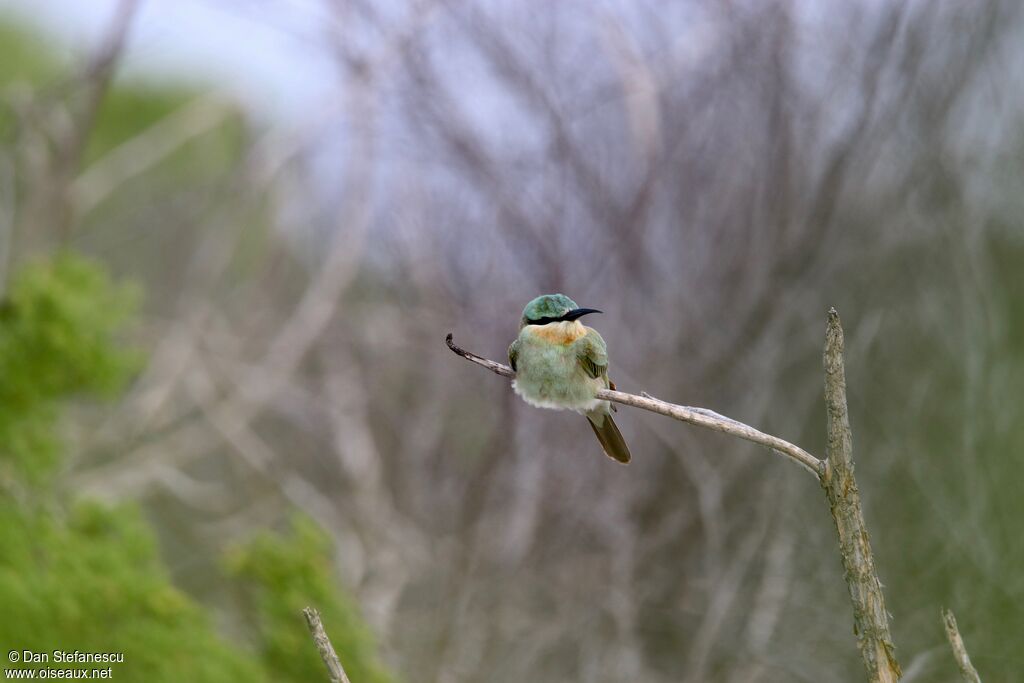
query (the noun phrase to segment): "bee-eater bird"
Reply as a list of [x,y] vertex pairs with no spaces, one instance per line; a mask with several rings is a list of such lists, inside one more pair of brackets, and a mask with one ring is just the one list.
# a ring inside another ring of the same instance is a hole
[[528,303],[523,312],[519,334],[508,350],[510,364],[516,375],[512,385],[515,392],[531,405],[544,408],[573,410],[585,415],[607,455],[621,463],[628,463],[632,457],[611,415],[611,402],[596,399],[598,389],[615,388],[608,378],[608,358],[605,342],[597,331],[582,324],[578,319],[586,314],[602,312],[595,309],[581,308],[565,294],[541,295]]

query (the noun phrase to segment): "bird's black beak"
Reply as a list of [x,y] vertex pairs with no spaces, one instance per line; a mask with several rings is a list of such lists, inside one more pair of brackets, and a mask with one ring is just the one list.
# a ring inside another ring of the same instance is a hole
[[603,313],[600,310],[588,308],[578,308],[569,311],[562,316],[561,315],[561,320],[568,321],[573,321],[585,315],[593,313]]

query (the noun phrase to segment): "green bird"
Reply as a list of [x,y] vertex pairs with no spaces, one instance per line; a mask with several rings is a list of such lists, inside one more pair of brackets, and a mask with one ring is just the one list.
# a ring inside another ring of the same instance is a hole
[[597,399],[596,394],[599,389],[615,388],[608,378],[608,360],[606,344],[598,332],[577,320],[586,314],[602,312],[596,309],[582,308],[564,294],[541,295],[528,303],[523,312],[519,334],[508,350],[510,364],[516,375],[512,385],[515,392],[531,405],[544,408],[573,410],[586,416],[606,454],[620,463],[628,463],[632,457],[611,415],[612,405],[607,401]]

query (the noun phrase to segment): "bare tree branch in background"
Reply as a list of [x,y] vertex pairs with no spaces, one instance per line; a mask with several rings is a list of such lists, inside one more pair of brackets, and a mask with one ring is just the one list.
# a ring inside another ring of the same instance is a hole
[[9,267],[12,256],[12,247],[15,217],[17,209],[15,188],[16,174],[15,164],[7,153],[0,153],[0,301],[2,301],[6,291]]
[[113,79],[115,71],[126,45],[134,19],[143,0],[118,0],[105,35],[84,71],[73,83],[79,91],[70,111],[68,124],[55,129],[56,151],[48,172],[48,179],[37,188],[39,193],[28,208],[28,229],[32,231],[46,231],[57,236],[63,243],[68,240],[75,222],[73,197],[69,194],[72,183],[81,166],[83,156],[102,103]]
[[153,167],[189,141],[213,129],[224,122],[238,108],[228,103],[220,93],[199,98],[120,145],[82,171],[69,186],[70,200],[75,215],[79,216],[90,211],[131,178]]

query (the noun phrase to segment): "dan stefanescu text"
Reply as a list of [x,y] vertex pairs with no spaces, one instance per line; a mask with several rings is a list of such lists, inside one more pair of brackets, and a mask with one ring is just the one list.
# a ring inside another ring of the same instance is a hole
[[78,650],[66,651],[56,649],[49,652],[37,652],[30,650],[23,650],[21,660],[24,663],[77,663],[124,663],[124,652],[83,652]]

